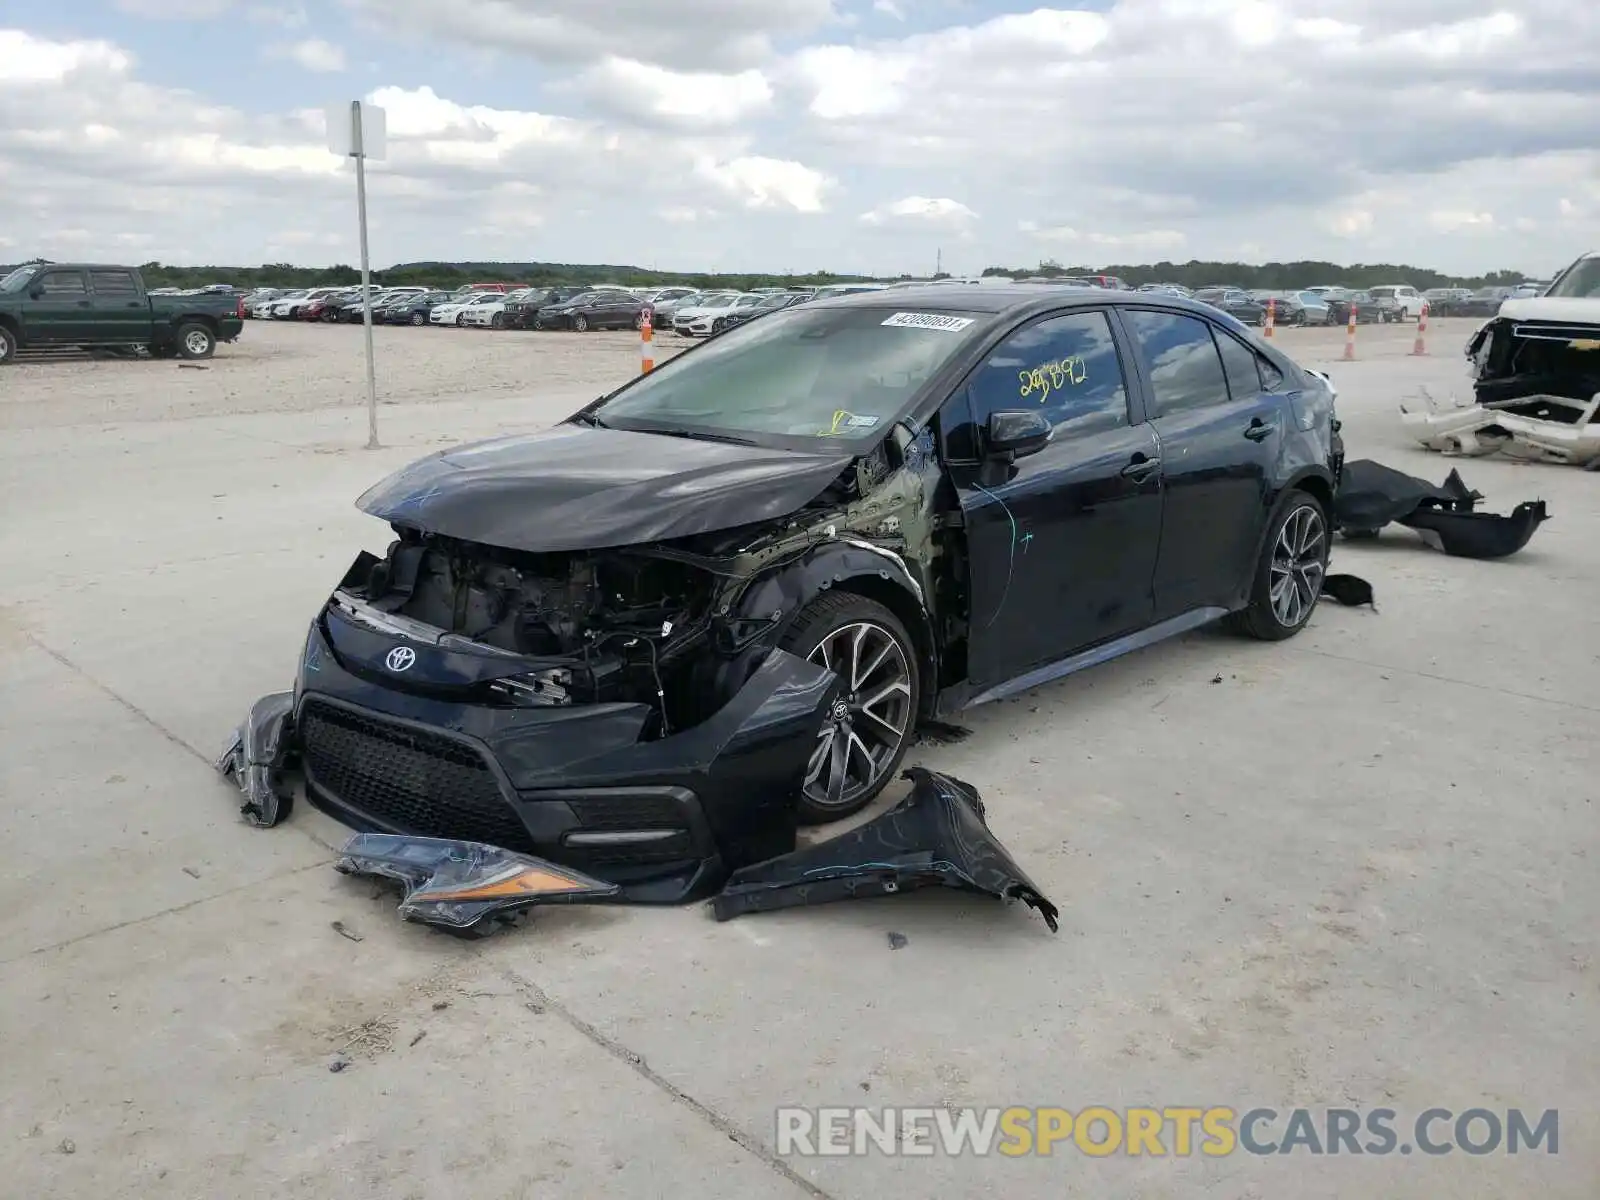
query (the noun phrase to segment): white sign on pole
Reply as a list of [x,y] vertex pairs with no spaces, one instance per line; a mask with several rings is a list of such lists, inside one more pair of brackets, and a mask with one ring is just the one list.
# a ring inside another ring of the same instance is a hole
[[351,101],[328,105],[325,109],[330,152],[341,157],[355,158],[359,146],[361,156],[371,160],[384,161],[386,154],[386,113],[384,109],[367,103],[359,103],[359,127]]
[[357,199],[366,359],[369,426],[368,449],[379,449],[371,303],[372,291],[370,272],[365,177],[365,163],[368,158],[383,160],[386,148],[386,117],[383,109],[356,100],[347,103],[330,105],[326,111],[329,152],[355,161],[357,181]]

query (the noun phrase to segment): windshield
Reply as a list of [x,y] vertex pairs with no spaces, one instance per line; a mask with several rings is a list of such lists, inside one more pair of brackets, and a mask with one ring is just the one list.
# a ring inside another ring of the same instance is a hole
[[29,282],[39,271],[41,267],[34,265],[21,267],[13,271],[0,280],[0,292],[13,293],[23,291]]
[[975,315],[954,313],[906,314],[883,308],[818,309],[803,305],[733,329],[639,378],[593,413],[608,427],[649,431],[683,431],[851,442],[880,436],[910,398],[981,327]]
[[1565,272],[1548,290],[1545,294],[1550,297],[1575,298],[1592,298],[1600,295],[1600,256],[1581,259]]
[[1193,298],[1200,301],[1208,303],[1223,299],[1225,292],[1218,290],[1212,290],[1208,289],[1195,293]]

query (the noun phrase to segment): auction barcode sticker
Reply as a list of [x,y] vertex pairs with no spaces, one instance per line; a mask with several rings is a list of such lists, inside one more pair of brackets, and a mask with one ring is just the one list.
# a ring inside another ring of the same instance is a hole
[[974,319],[940,314],[899,312],[894,314],[881,324],[888,327],[935,329],[950,332],[960,332],[974,323]]

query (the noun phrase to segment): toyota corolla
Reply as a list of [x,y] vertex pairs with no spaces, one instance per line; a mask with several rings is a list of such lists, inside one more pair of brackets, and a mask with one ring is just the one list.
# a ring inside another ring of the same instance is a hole
[[359,557],[310,626],[292,703],[292,726],[312,800],[357,828],[469,839],[538,855],[623,884],[634,899],[684,899],[783,846],[772,830],[839,818],[863,807],[893,778],[919,722],[1018,692],[1221,618],[1255,639],[1284,640],[1305,627],[1321,594],[1342,453],[1331,386],[1215,308],[1162,294],[995,286],[869,293],[793,307],[725,332],[597,400],[552,429],[440,451],[374,486],[357,503],[393,531],[387,549]]

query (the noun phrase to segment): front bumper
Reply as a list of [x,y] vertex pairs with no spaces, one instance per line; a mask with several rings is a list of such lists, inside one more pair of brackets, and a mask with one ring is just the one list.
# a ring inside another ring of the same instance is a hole
[[[464,697],[488,680],[527,672],[529,661],[515,655],[489,654],[405,640],[366,626],[330,604],[311,626],[294,692],[294,723],[310,801],[360,831],[412,834],[483,842],[566,865],[621,886],[624,900],[677,903],[712,893],[732,870],[788,852],[795,844],[795,798],[819,729],[841,686],[836,675],[788,653],[774,650],[727,705],[697,726],[656,740],[642,740],[652,709],[631,703],[538,707],[502,706]],[[402,689],[384,659],[400,645],[416,655]]]

